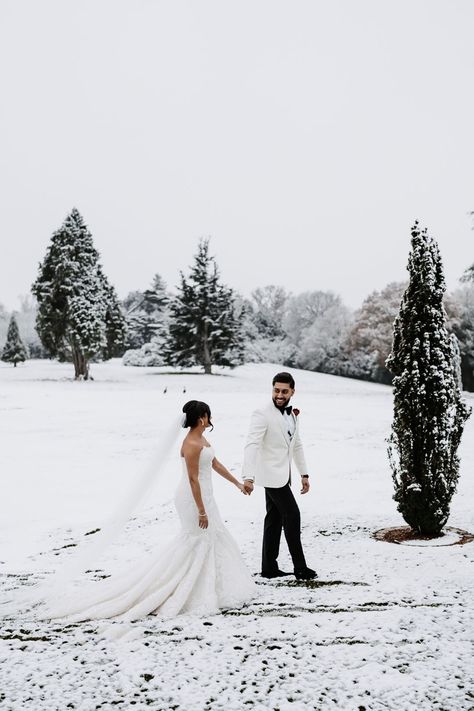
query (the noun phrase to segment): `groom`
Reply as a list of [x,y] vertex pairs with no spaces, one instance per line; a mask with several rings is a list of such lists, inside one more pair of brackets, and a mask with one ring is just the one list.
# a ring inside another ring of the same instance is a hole
[[295,391],[295,383],[293,377],[288,372],[281,372],[273,377],[272,402],[262,409],[255,410],[252,416],[244,456],[243,474],[245,490],[250,494],[253,490],[255,484],[265,487],[266,509],[262,553],[262,577],[273,578],[291,574],[279,570],[277,560],[279,552],[281,533],[283,529],[293,563],[295,578],[305,580],[316,577],[315,571],[307,567],[301,543],[301,531],[300,512],[291,489],[291,463],[293,458],[301,477],[301,494],[307,493],[310,487],[308,474],[298,427],[298,410],[291,407],[289,402]]

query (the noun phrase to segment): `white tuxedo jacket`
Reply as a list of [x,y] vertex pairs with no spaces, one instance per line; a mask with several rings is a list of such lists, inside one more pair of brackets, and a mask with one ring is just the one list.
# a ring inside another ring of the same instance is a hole
[[291,414],[295,424],[295,430],[292,437],[288,434],[285,418],[271,401],[269,405],[261,409],[255,410],[251,418],[250,426],[244,453],[243,478],[254,480],[257,485],[272,488],[281,488],[288,483],[291,473],[291,464],[293,459],[297,469],[301,475],[308,473],[302,445],[299,434],[298,416]]

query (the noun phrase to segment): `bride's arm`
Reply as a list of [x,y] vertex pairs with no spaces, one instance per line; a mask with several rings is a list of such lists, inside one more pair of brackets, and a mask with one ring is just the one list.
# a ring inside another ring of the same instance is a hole
[[200,449],[195,446],[183,449],[183,454],[187,469],[192,494],[197,507],[199,520],[199,526],[202,528],[208,528],[208,520],[203,503],[199,481],[199,465]]
[[215,471],[225,479],[230,482],[234,484],[242,493],[247,494],[247,492],[244,487],[242,483],[237,480],[227,469],[220,461],[214,458],[212,462],[212,466]]

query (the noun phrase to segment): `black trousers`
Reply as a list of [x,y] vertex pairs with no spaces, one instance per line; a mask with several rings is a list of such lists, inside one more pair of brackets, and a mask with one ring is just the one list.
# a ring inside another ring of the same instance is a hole
[[278,569],[277,560],[279,553],[281,534],[283,529],[293,563],[294,569],[301,569],[307,567],[301,543],[301,523],[300,512],[289,483],[283,487],[279,488],[265,488],[266,506],[266,514],[264,522],[264,528],[262,554],[262,573],[268,574],[274,572]]

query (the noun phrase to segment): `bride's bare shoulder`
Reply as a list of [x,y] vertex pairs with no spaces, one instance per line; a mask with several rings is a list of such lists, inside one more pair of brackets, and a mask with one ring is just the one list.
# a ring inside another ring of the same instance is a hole
[[184,438],[181,448],[181,456],[187,459],[191,459],[199,457],[201,451],[203,447],[203,445],[197,441],[192,439]]

